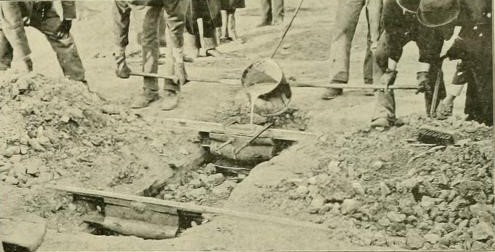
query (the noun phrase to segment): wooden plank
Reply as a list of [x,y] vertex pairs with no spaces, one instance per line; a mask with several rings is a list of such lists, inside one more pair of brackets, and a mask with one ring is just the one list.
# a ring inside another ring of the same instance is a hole
[[73,194],[85,195],[95,197],[100,197],[118,199],[126,200],[130,202],[140,202],[158,206],[173,207],[179,210],[203,214],[204,213],[225,215],[240,218],[258,221],[267,223],[271,223],[283,225],[315,229],[328,231],[328,229],[324,226],[308,222],[297,221],[289,219],[272,216],[256,214],[212,207],[195,205],[196,204],[177,202],[152,198],[129,195],[105,191],[101,191],[81,188],[66,186],[47,186],[47,188]]
[[[209,137],[211,140],[223,142],[227,142],[231,137],[234,138],[234,143],[236,142],[240,143],[244,143],[250,140],[250,138],[245,136],[230,136],[223,134],[211,133],[210,132]],[[264,137],[260,137],[253,141],[253,145],[267,145],[271,146],[274,145],[273,139]]]
[[[172,207],[159,206],[147,204],[145,204],[144,208],[147,209],[151,210],[155,212],[167,214],[172,215],[177,215],[177,209]],[[119,198],[104,198],[104,202],[110,204],[118,206],[131,207],[132,207],[130,202],[128,200],[124,200]]]
[[[226,126],[219,123],[199,121],[183,119],[171,118],[163,118],[163,124],[168,127],[182,128],[186,128],[195,130],[201,132],[205,132],[229,135],[236,135],[248,137],[251,137],[264,127],[257,125],[234,125]],[[295,142],[300,141],[307,139],[316,138],[316,135],[311,133],[298,131],[278,129],[268,129],[259,137],[270,138],[280,140],[291,141]]]
[[109,204],[105,206],[105,217],[115,217],[123,219],[127,219],[146,222],[162,225],[175,226],[179,226],[179,217],[176,212],[175,214],[168,214],[164,213],[156,212],[150,209],[145,208],[141,210],[131,207],[121,206]]

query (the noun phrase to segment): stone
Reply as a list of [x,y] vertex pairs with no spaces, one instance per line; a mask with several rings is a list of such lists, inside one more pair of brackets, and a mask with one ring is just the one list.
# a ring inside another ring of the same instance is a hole
[[202,199],[207,193],[207,191],[204,187],[200,187],[202,188],[199,188],[191,190],[187,193],[186,194],[187,197],[190,198],[198,200]]
[[390,220],[386,217],[385,216],[383,217],[378,220],[378,224],[383,227],[387,227],[390,226],[391,223]]
[[352,185],[353,188],[355,193],[358,195],[363,196],[365,195],[365,191],[362,185],[360,184],[362,183],[357,182],[353,182]]
[[422,248],[425,242],[425,239],[420,235],[419,231],[415,230],[409,230],[406,235],[406,246],[410,249],[414,249],[414,250]]
[[471,246],[471,250],[475,251],[479,251],[486,250],[488,248],[486,244],[479,241],[474,241]]
[[423,196],[421,200],[421,205],[424,209],[428,210],[432,209],[435,205],[435,199],[427,196]]
[[377,161],[373,161],[371,164],[371,166],[374,170],[378,170],[383,168],[384,166],[384,162],[380,160],[375,160]]
[[315,197],[311,202],[309,212],[313,214],[318,213],[325,203],[325,201],[323,197],[319,196],[320,197]]
[[387,218],[392,222],[397,223],[401,223],[405,221],[406,220],[406,216],[407,215],[396,212],[388,212],[387,214]]
[[9,158],[15,155],[20,154],[20,147],[16,146],[9,146],[11,147],[7,147],[3,153],[3,156],[7,158]]
[[216,186],[222,184],[225,180],[225,178],[223,174],[219,173],[215,174],[213,174],[207,177],[207,184],[210,184]]
[[478,224],[471,228],[473,241],[474,240],[478,241],[482,241],[490,239],[495,237],[495,235],[494,226],[489,224],[485,222],[479,222]]
[[8,184],[13,185],[17,185],[19,184],[19,180],[18,179],[11,176],[7,176],[5,180],[4,181]]
[[307,194],[309,193],[309,189],[305,186],[301,186],[303,185],[299,186],[298,186],[295,191],[297,195],[298,196],[303,197]]
[[317,179],[315,175],[314,177],[312,177],[307,180],[308,184],[312,185],[316,185],[317,183]]
[[341,210],[342,214],[351,214],[357,211],[361,205],[362,204],[358,201],[354,199],[345,199],[342,204],[341,206]]
[[213,163],[209,163],[209,165],[208,163],[204,169],[205,174],[210,175],[215,173],[216,171],[216,167]]
[[427,233],[429,234],[424,235],[424,239],[428,242],[432,244],[436,244],[440,240],[441,236],[437,234],[431,233]]
[[230,195],[231,190],[227,187],[225,186],[221,186],[224,184],[217,186],[212,189],[212,193],[217,197],[225,199],[229,197]]
[[339,172],[340,172],[340,167],[339,169],[340,162],[335,160],[331,160],[333,161],[330,161],[327,167],[329,175],[330,174],[335,174]]
[[391,192],[389,188],[384,182],[380,182],[380,192],[382,197],[384,197],[388,196]]
[[204,184],[200,181],[202,180],[196,179],[194,179],[190,181],[189,184],[193,189],[199,188]]
[[327,212],[331,211],[334,206],[334,203],[327,203],[323,205],[320,210],[319,213],[323,214]]

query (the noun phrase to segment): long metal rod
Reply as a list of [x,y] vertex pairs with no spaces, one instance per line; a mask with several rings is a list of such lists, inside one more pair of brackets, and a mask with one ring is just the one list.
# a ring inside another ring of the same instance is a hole
[[262,134],[271,127],[272,127],[274,123],[269,123],[269,124],[262,128],[252,137],[245,143],[234,151],[234,155],[236,155],[239,153],[250,144],[255,140]]

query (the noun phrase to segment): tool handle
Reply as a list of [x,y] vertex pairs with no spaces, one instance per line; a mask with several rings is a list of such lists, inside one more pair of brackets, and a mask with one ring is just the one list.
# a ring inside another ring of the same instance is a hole
[[332,88],[353,89],[393,89],[412,90],[416,90],[418,86],[414,85],[396,85],[388,86],[388,87],[384,85],[366,85],[344,84],[340,84],[320,83],[290,83],[291,87],[303,87],[324,88]]
[[290,21],[287,26],[286,26],[282,35],[270,58],[273,58],[276,54],[282,43],[292,24],[300,9],[304,0],[300,0],[298,5]]
[[274,123],[272,122],[270,123],[261,129],[251,138],[245,143],[234,151],[235,156],[236,155],[239,153],[250,144],[255,140],[262,134],[271,127],[272,127]]

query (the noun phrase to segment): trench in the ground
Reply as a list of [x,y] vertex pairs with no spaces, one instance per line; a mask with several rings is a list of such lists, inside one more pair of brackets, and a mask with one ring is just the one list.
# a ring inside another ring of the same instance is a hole
[[[181,202],[194,203],[201,205],[221,207],[222,203],[228,201],[233,190],[235,190],[235,186],[226,188],[221,188],[224,190],[222,195],[217,195],[214,191],[230,181],[230,185],[238,185],[249,176],[251,170],[261,163],[268,161],[280,154],[286,149],[295,143],[290,141],[271,139],[265,138],[266,139],[255,140],[245,149],[248,154],[244,155],[237,155],[233,154],[236,148],[226,151],[219,151],[227,140],[223,139],[218,140],[218,136],[212,137],[209,133],[199,132],[199,148],[201,148],[201,161],[191,161],[191,165],[187,166],[181,166],[167,182],[159,188],[155,188],[144,193],[144,196]],[[174,236],[165,238],[173,238],[177,237],[185,230],[205,223],[211,221],[205,219],[201,213],[177,210],[178,222],[178,231]],[[208,186],[208,192],[201,201],[185,197],[180,199],[169,194],[177,194],[171,189],[180,187],[189,191],[199,190]],[[86,231],[93,235],[114,236],[126,235],[121,233],[117,232],[97,223],[88,223],[88,227]],[[104,202],[96,202],[96,206],[90,208],[104,214]],[[241,137],[239,141],[246,141],[246,137]],[[210,180],[212,181],[206,182],[202,180]],[[198,180],[202,183],[198,185]],[[153,184],[147,188],[152,188]],[[212,146],[217,143],[215,147]]]

